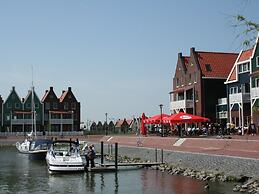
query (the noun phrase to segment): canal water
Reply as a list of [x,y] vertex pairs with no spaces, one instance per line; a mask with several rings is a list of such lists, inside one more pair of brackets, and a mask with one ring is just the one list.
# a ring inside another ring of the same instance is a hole
[[27,155],[19,154],[13,146],[4,146],[0,148],[0,193],[17,193],[21,194],[30,193],[40,194],[53,193],[74,193],[78,194],[82,193],[115,194],[113,193],[128,194],[210,194],[229,194],[233,193],[233,183],[209,183],[209,189],[204,189],[206,182],[199,181],[191,178],[180,176],[174,176],[154,170],[142,169],[123,169],[116,173],[112,172],[102,173],[92,173],[60,174],[49,175],[45,161],[35,161],[29,160]]

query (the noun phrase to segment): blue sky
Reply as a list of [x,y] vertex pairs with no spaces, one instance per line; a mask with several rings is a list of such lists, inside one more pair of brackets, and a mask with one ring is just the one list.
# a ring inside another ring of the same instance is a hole
[[215,1],[203,0],[192,1],[186,0],[177,1],[171,0],[73,0],[10,0],[6,1],[0,0],[0,65],[1,69],[0,84],[0,94],[5,100],[14,85],[21,98],[25,97],[31,85],[31,65],[33,65],[34,73],[34,83],[38,96],[42,97],[46,89],[52,86],[59,97],[62,91],[70,86],[81,105],[82,115],[82,121],[91,120],[104,121],[106,111],[109,119],[128,118],[140,116],[143,111],[149,116],[160,113],[159,104],[164,104],[164,112],[169,113],[169,93],[172,89],[172,78],[179,51],[188,56],[190,47],[194,47],[198,50],[213,51],[240,52],[242,39],[235,39],[239,31],[230,26],[235,23],[230,15],[243,14],[249,19],[259,22],[259,1],[239,0],[219,0]]

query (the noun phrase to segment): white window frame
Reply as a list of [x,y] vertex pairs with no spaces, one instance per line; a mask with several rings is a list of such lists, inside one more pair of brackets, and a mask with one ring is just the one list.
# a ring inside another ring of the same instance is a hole
[[259,56],[256,56],[256,67],[259,67]]
[[255,78],[255,87],[258,88],[259,86],[259,78]]

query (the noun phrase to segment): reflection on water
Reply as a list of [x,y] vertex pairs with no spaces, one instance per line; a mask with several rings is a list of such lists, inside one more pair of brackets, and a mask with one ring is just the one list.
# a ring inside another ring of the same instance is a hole
[[232,185],[227,183],[210,183],[210,190],[204,190],[205,181],[203,182],[189,178],[180,176],[173,176],[159,171],[143,169],[132,169],[126,168],[116,173],[78,173],[74,174],[70,173],[66,174],[59,174],[49,175],[45,161],[34,161],[28,160],[28,156],[18,153],[14,147],[0,147],[0,193],[17,193],[21,194],[26,193],[88,193],[96,193],[111,194],[115,193],[132,194],[155,194],[159,193],[166,194],[191,194],[232,193]]

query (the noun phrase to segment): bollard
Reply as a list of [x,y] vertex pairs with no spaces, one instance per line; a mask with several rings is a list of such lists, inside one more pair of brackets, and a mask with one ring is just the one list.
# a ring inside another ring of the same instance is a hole
[[115,143],[115,168],[117,172],[118,166],[118,143]]
[[111,143],[111,156],[113,153],[113,145]]
[[164,163],[163,160],[163,149],[161,149],[161,162]]
[[103,140],[101,143],[101,164],[105,163],[104,162],[104,158],[103,147]]
[[157,147],[155,150],[155,162],[157,162]]

